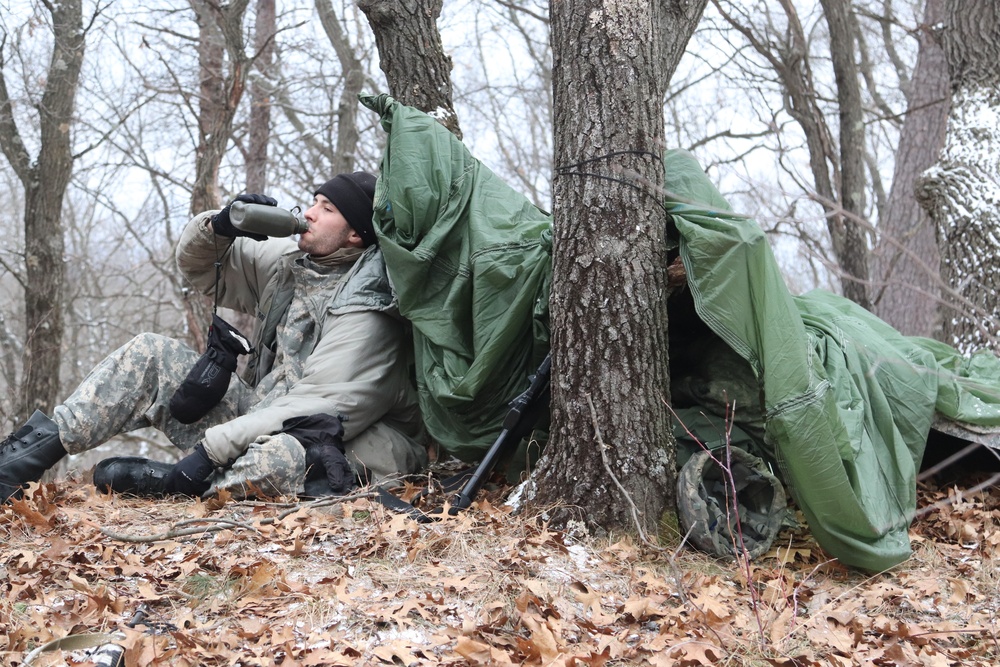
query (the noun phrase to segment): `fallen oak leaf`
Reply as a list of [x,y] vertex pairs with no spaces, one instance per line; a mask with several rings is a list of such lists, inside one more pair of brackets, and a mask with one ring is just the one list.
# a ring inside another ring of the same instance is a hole
[[520,664],[511,660],[510,655],[500,649],[464,636],[459,638],[456,644],[455,651],[469,662],[475,665],[487,665],[503,667]]
[[637,622],[655,618],[661,618],[669,615],[669,612],[657,606],[654,601],[647,597],[632,597],[621,606],[620,612]]
[[569,664],[580,664],[587,665],[591,667],[604,667],[609,660],[611,660],[611,654],[610,647],[606,647],[601,653],[596,653],[592,651],[586,656],[575,656],[572,663],[566,663]]
[[24,499],[10,498],[8,502],[13,511],[24,519],[30,524],[38,528],[51,529],[52,525],[51,521],[38,511],[32,503]]
[[674,662],[667,662],[650,660],[651,664],[658,665],[702,665],[710,667],[719,663],[725,657],[725,652],[719,647],[705,640],[683,642],[658,655]]
[[721,591],[716,587],[711,587],[690,598],[691,603],[696,606],[697,610],[706,617],[706,621],[710,623],[714,623],[727,620],[733,615],[730,609],[720,602]]
[[616,620],[617,616],[613,614],[608,614],[603,611],[602,604],[602,596],[597,590],[590,590],[581,582],[575,582],[571,586],[575,593],[578,601],[587,607],[590,621],[596,625],[610,625]]
[[762,558],[776,558],[781,565],[789,565],[793,563],[798,559],[804,562],[809,562],[812,556],[812,549],[805,547],[791,546],[793,547],[777,546],[770,551]]
[[530,631],[530,638],[524,641],[532,650],[531,652],[539,656],[544,664],[550,663],[560,656],[561,652],[558,639],[548,624],[537,620],[530,615],[523,615],[521,619],[522,624]]

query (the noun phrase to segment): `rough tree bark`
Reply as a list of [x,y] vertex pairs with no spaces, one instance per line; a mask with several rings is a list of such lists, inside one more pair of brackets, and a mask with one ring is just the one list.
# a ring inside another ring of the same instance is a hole
[[358,5],[367,17],[375,36],[380,59],[380,66],[386,76],[391,94],[397,101],[424,111],[435,118],[461,139],[462,135],[453,105],[450,74],[452,69],[451,58],[444,53],[436,21],[440,15],[443,0],[359,0]]
[[[553,239],[553,278],[551,302],[553,378],[551,438],[534,476],[536,504],[558,507],[552,519],[557,524],[576,518],[603,530],[640,528],[655,535],[663,511],[674,508],[676,463],[668,409],[669,387],[667,340],[665,215],[656,192],[663,183],[662,155],[664,124],[661,96],[677,62],[664,62],[665,39],[686,44],[704,9],[705,2],[641,0],[613,3],[596,0],[551,0],[550,9],[555,119],[554,136],[555,160]],[[633,502],[639,514],[635,519],[630,509]],[[678,59],[684,48],[671,50]]]
[[918,176],[933,164],[944,145],[950,102],[950,81],[944,52],[934,34],[934,27],[944,18],[944,0],[927,0],[923,22],[919,28],[919,52],[907,96],[907,112],[901,132],[887,208],[879,224],[879,242],[873,255],[873,276],[876,289],[873,300],[876,314],[903,334],[930,337],[940,331],[940,252],[937,245],[936,230],[929,216],[918,203],[913,189]]
[[48,413],[57,399],[63,332],[62,298],[64,274],[64,239],[61,219],[64,196],[72,175],[74,158],[71,143],[73,113],[85,48],[85,32],[83,24],[81,0],[65,0],[55,3],[45,3],[52,17],[53,50],[38,111],[39,144],[37,156],[32,158],[16,124],[3,72],[3,43],[0,41],[0,146],[25,190],[24,230],[25,236],[25,269],[24,284],[26,324],[26,342],[23,358],[23,376],[15,421],[19,422],[36,408]]
[[951,80],[951,107],[945,144],[938,161],[917,182],[917,197],[936,225],[942,258],[942,276],[950,291],[943,323],[944,339],[963,351],[988,347],[999,353],[1000,313],[1000,126],[997,122],[1000,99],[1000,10],[995,0],[946,0],[941,38]]

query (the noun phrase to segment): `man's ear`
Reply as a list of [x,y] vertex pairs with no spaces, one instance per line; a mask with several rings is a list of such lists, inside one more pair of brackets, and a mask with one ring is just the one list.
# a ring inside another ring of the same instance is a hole
[[347,244],[352,247],[362,248],[366,247],[364,241],[360,236],[354,229],[349,227],[350,232],[347,238]]

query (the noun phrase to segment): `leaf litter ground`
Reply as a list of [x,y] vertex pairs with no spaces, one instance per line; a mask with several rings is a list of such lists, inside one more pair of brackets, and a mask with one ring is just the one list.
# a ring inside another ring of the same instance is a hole
[[[453,517],[423,525],[361,497],[306,503],[152,500],[98,494],[88,482],[73,480],[59,485],[32,485],[24,500],[0,508],[0,664],[19,667],[36,646],[73,633],[121,632],[127,665],[231,666],[396,665],[865,665],[986,666],[1000,663],[997,620],[1000,493],[994,489],[966,497],[955,488],[921,487],[922,515],[912,524],[913,558],[891,571],[870,577],[830,560],[803,529],[781,533],[776,549],[753,563],[720,561],[680,547],[678,534],[666,535],[661,551],[643,546],[626,536],[601,540],[548,529],[538,516],[516,515],[494,498]],[[40,653],[33,665],[90,665],[87,651]],[[148,614],[134,629],[126,626],[141,604]]]

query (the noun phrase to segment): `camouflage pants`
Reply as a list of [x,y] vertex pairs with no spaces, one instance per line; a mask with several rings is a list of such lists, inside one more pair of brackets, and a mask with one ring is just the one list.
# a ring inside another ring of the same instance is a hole
[[[61,440],[68,453],[75,454],[97,447],[118,434],[146,427],[153,427],[163,432],[174,445],[184,451],[192,449],[202,438],[208,428],[231,420],[247,412],[252,406],[252,392],[234,375],[226,395],[206,416],[192,424],[181,424],[170,415],[168,401],[201,355],[180,341],[151,333],[139,335],[105,358],[84,380],[68,399],[54,410],[53,419],[58,426]],[[296,439],[286,434],[260,436],[230,468],[216,476],[209,494],[226,487],[241,497],[248,488],[256,487],[270,495],[289,495],[302,493],[305,473],[305,451]]]

